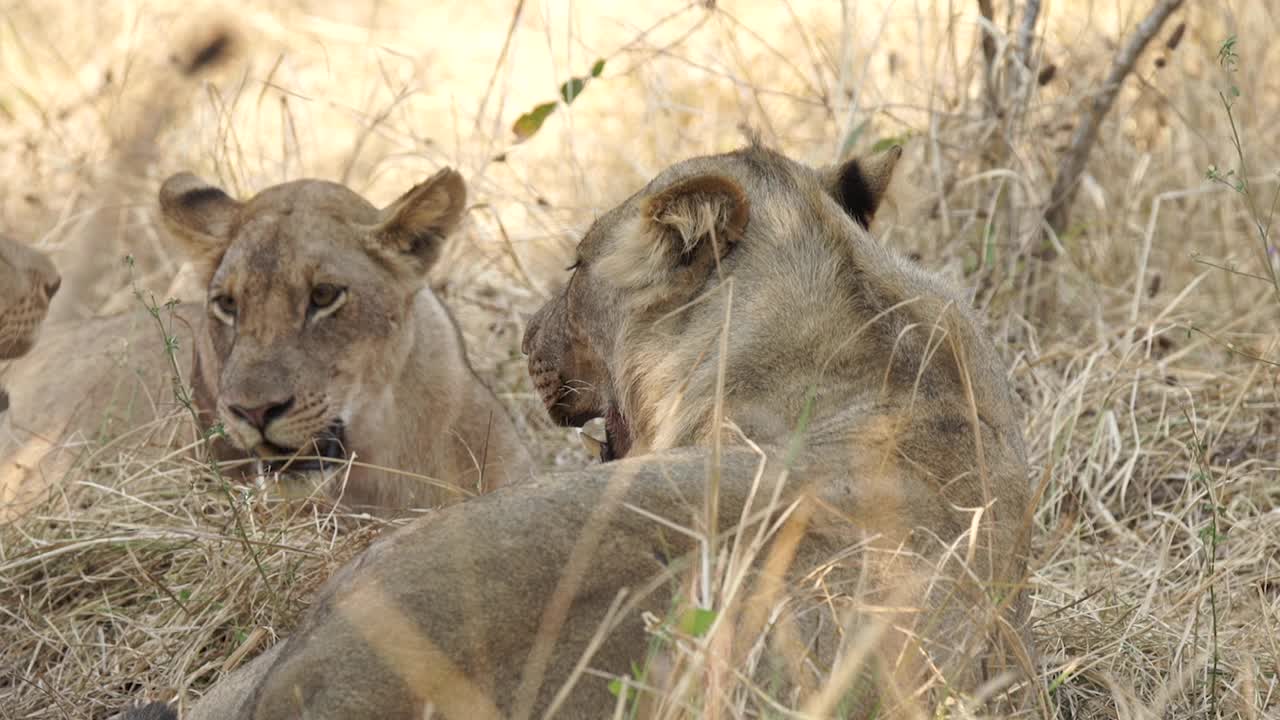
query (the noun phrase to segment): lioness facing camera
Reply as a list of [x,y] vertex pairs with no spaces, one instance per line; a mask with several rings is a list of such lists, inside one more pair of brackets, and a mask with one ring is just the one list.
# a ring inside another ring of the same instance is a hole
[[[1033,658],[1025,641],[1029,487],[1018,412],[1000,360],[956,290],[882,246],[866,232],[900,151],[816,171],[755,143],[735,152],[680,162],[595,222],[580,244],[567,287],[532,319],[524,339],[532,376],[553,418],[567,426],[605,417],[605,464],[504,489],[420,519],[377,542],[327,582],[293,635],[217,685],[189,714],[195,718],[388,718],[607,717],[634,696],[642,716],[680,711],[696,717],[705,702],[725,702],[751,717],[802,706],[808,716],[891,717],[960,691],[1025,679]],[[703,627],[686,621],[692,606],[702,606]]]
[[[426,274],[465,210],[466,185],[455,171],[445,168],[381,211],[341,184],[305,179],[270,187],[243,203],[187,173],[165,181],[159,195],[163,221],[195,262],[209,291],[206,307],[178,306],[172,331],[180,348],[195,346],[188,374],[203,423],[221,423],[227,437],[213,440],[222,460],[253,458],[304,483],[325,482],[325,490],[350,508],[393,509],[441,505],[498,487],[528,472],[529,458],[504,407],[470,368],[457,325],[427,284]],[[142,313],[88,321],[68,329],[51,328],[47,342],[12,368],[15,428],[78,428],[118,409],[118,383],[167,386],[171,374],[156,324]],[[143,367],[114,378],[112,364],[93,355],[122,337],[132,339],[129,362]],[[121,427],[142,420],[138,405]]]

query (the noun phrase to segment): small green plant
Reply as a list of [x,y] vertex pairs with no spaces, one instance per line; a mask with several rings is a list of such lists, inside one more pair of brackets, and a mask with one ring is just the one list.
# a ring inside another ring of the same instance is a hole
[[[1228,188],[1242,198],[1256,238],[1261,271],[1257,274],[1239,271],[1234,267],[1205,263],[1237,275],[1266,282],[1270,287],[1278,308],[1280,308],[1280,267],[1276,262],[1277,249],[1270,232],[1280,198],[1280,182],[1269,199],[1260,196],[1248,173],[1249,159],[1234,108],[1243,95],[1233,79],[1218,94],[1231,131],[1230,140],[1235,157],[1235,168],[1224,170],[1212,164],[1206,172],[1207,179]],[[1190,417],[1184,413],[1192,433],[1191,452],[1195,467],[1191,480],[1204,488],[1204,514],[1207,520],[1197,535],[1204,551],[1202,569],[1207,590],[1209,634],[1209,658],[1206,670],[1207,718],[1219,718],[1220,698],[1219,682],[1223,673],[1220,666],[1218,585],[1216,581],[1218,548],[1225,534],[1220,522],[1221,512],[1209,459],[1207,442],[1197,433]],[[1217,62],[1230,78],[1239,71],[1240,57],[1237,51],[1237,38],[1233,35],[1224,40],[1218,50]],[[1280,364],[1244,350],[1234,343],[1222,340],[1203,330],[1192,327],[1197,331],[1224,347],[1230,352],[1253,361],[1276,367]]]
[[645,674],[643,669],[632,661],[631,666],[631,675],[625,682],[623,678],[615,678],[608,683],[608,689],[615,697],[619,697],[625,690],[626,694],[626,703],[630,710],[628,717],[632,717],[635,710],[634,704],[637,698],[637,691],[631,681],[643,682]]
[[[191,416],[195,426],[199,427],[198,411],[195,405],[193,396],[182,376],[182,371],[177,359],[177,354],[180,348],[180,340],[173,330],[178,302],[172,298],[162,305],[153,294],[144,291],[137,284],[135,273],[135,261],[132,255],[127,255],[124,261],[130,273],[130,281],[134,297],[141,303],[155,322],[160,334],[165,354],[170,366],[172,388],[175,399]],[[221,432],[221,425],[209,429],[205,436],[206,441],[216,432]],[[168,324],[162,314],[162,310],[167,311]]]
[[680,632],[695,638],[700,638],[706,635],[719,615],[715,610],[697,607],[693,607],[685,611],[680,617],[679,628]]
[[[1208,168],[1206,177],[1231,189],[1243,198],[1259,242],[1260,258],[1264,273],[1263,278],[1271,284],[1278,305],[1280,302],[1280,269],[1274,260],[1277,250],[1271,239],[1270,230],[1280,196],[1280,182],[1263,212],[1258,196],[1248,178],[1247,154],[1234,112],[1234,106],[1241,96],[1240,88],[1232,81],[1226,90],[1218,93],[1231,130],[1231,143],[1236,156],[1237,168],[1224,171],[1213,165]],[[1219,49],[1217,58],[1220,66],[1230,75],[1238,72],[1239,56],[1236,50],[1236,36],[1231,36],[1225,40]]]
[[1215,578],[1217,549],[1224,536],[1219,520],[1221,509],[1217,499],[1208,457],[1208,446],[1196,432],[1191,416],[1183,412],[1192,433],[1192,445],[1190,449],[1197,467],[1191,478],[1197,483],[1203,485],[1205,492],[1204,510],[1208,520],[1198,535],[1204,550],[1202,567],[1207,586],[1209,609],[1209,626],[1210,649],[1209,665],[1206,670],[1210,720],[1218,717],[1218,681],[1221,674],[1219,644],[1219,611]]
[[[1276,262],[1277,249],[1272,239],[1271,229],[1280,196],[1280,182],[1268,202],[1261,202],[1253,184],[1249,180],[1248,157],[1235,113],[1235,104],[1243,96],[1237,84],[1231,81],[1225,91],[1218,92],[1231,132],[1230,140],[1235,156],[1236,168],[1223,171],[1216,165],[1211,165],[1206,172],[1207,179],[1228,187],[1243,199],[1258,242],[1261,274],[1243,273],[1232,267],[1216,266],[1238,275],[1265,281],[1270,285],[1276,302],[1280,307],[1280,267]],[[1209,613],[1210,657],[1207,672],[1207,686],[1210,718],[1218,718],[1220,662],[1218,631],[1219,615],[1215,578],[1217,550],[1224,534],[1220,524],[1220,508],[1214,486],[1206,443],[1197,435],[1191,417],[1186,418],[1192,432],[1192,455],[1197,466],[1192,479],[1205,488],[1207,522],[1198,535],[1204,550],[1204,572],[1207,582]],[[1217,62],[1230,77],[1239,71],[1240,58],[1237,49],[1237,39],[1233,34],[1218,47]],[[1222,344],[1232,353],[1272,366],[1280,364],[1242,350],[1232,343],[1220,341],[1212,335],[1196,328],[1191,328]]]
[[[190,387],[183,377],[177,354],[181,347],[179,338],[174,331],[174,323],[178,321],[176,310],[179,301],[171,299],[161,304],[156,297],[138,286],[135,273],[135,261],[132,255],[127,255],[124,261],[130,272],[130,281],[134,296],[143,306],[154,321],[160,335],[169,365],[174,398],[185,411],[190,414],[194,427],[200,428],[199,412]],[[264,583],[271,585],[254,544],[250,542],[235,496],[227,479],[223,476],[216,456],[211,449],[212,439],[225,436],[225,430],[220,422],[214,422],[203,434],[206,467],[212,473],[230,505],[236,534],[246,549]]]
[[[1241,276],[1265,281],[1270,285],[1276,302],[1280,307],[1280,270],[1275,261],[1277,250],[1272,240],[1271,229],[1280,196],[1280,182],[1265,206],[1265,212],[1248,174],[1248,157],[1234,110],[1236,102],[1243,96],[1235,82],[1230,82],[1226,90],[1218,92],[1231,132],[1231,143],[1237,167],[1223,171],[1216,165],[1210,165],[1205,177],[1230,189],[1243,199],[1257,239],[1262,275],[1240,272],[1236,268],[1206,263]],[[1220,511],[1208,458],[1208,448],[1197,434],[1191,418],[1186,416],[1193,435],[1191,452],[1197,467],[1191,479],[1204,486],[1206,523],[1198,535],[1204,550],[1203,574],[1207,579],[1209,618],[1210,655],[1206,681],[1209,705],[1208,718],[1218,718],[1220,664],[1219,641],[1219,611],[1215,578],[1217,550],[1224,535],[1220,525]],[[1231,35],[1220,46],[1217,57],[1218,64],[1230,75],[1238,73],[1240,57],[1237,51],[1237,38]],[[1223,341],[1198,328],[1189,328],[1205,335],[1231,352],[1254,361],[1276,366],[1275,362],[1242,350],[1233,343]]]

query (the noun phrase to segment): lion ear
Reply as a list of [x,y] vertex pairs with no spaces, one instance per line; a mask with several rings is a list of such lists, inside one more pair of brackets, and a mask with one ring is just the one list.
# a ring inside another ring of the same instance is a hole
[[894,170],[903,150],[901,146],[895,145],[888,149],[862,158],[854,158],[840,164],[826,167],[819,170],[824,187],[851,218],[865,229],[869,227],[886,193],[892,179]]
[[232,227],[242,205],[223,191],[189,172],[183,172],[172,176],[163,183],[158,195],[162,221],[173,237],[183,246],[188,256],[200,270],[205,280],[209,279],[230,243]]
[[600,272],[619,287],[658,290],[666,297],[679,290],[673,284],[701,285],[717,263],[744,234],[749,217],[749,202],[743,189],[732,179],[716,174],[705,174],[685,179],[644,199],[638,216],[628,221],[620,233],[622,239],[599,261]]
[[700,256],[722,258],[744,233],[749,217],[749,202],[744,191],[733,179],[717,174],[705,174],[683,180],[645,200],[644,210],[651,232],[655,234],[666,257],[676,267],[693,265]]
[[463,217],[466,205],[466,185],[461,175],[447,166],[411,189],[380,212],[379,220],[370,235],[372,249],[390,258],[416,275],[424,274],[438,259],[445,240],[456,228]]

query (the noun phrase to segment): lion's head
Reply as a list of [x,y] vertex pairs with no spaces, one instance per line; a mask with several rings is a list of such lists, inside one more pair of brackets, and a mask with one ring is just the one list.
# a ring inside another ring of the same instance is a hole
[[[756,247],[789,235],[779,230],[806,224],[815,212],[831,211],[866,229],[887,190],[901,148],[816,170],[755,144],[732,153],[691,159],[668,168],[635,194],[596,221],[581,240],[568,284],[530,320],[523,342],[531,377],[553,421],[574,427],[601,416],[606,420],[605,460],[624,457],[637,442],[645,451],[675,444],[657,440],[656,405],[679,396],[681,388],[676,377],[662,391],[669,399],[654,397],[653,368],[662,363],[662,354],[679,348],[714,354],[713,337],[701,337],[720,322],[695,322],[690,311],[743,262],[769,262],[758,251],[750,261],[737,248],[747,237]],[[751,277],[771,274],[790,282],[780,268],[754,268]],[[764,293],[759,287],[743,286],[736,293]],[[637,383],[637,375],[649,372],[646,383]]]
[[34,344],[47,313],[50,301],[59,289],[61,278],[51,261],[42,253],[14,240],[0,236],[0,360],[18,357],[29,351]]
[[[295,455],[342,458],[358,443],[352,434],[366,438],[403,429],[378,427],[394,421],[390,411],[415,343],[438,341],[422,337],[414,305],[445,239],[464,215],[466,188],[461,176],[445,168],[381,211],[343,185],[317,180],[301,180],[271,187],[242,203],[189,173],[174,175],[160,189],[160,204],[166,227],[183,243],[207,286],[205,329],[197,334],[197,361],[216,416],[235,447],[262,459]],[[320,460],[289,462],[291,471],[317,470]],[[446,319],[443,331],[456,334]]]

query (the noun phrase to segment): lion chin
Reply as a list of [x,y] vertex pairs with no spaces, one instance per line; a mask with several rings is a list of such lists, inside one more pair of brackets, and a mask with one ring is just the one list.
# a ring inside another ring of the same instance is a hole
[[348,460],[348,455],[345,445],[345,425],[340,419],[333,421],[327,429],[302,446],[295,448],[284,447],[265,439],[253,452],[258,457],[260,474],[299,473],[320,473],[344,465]]

